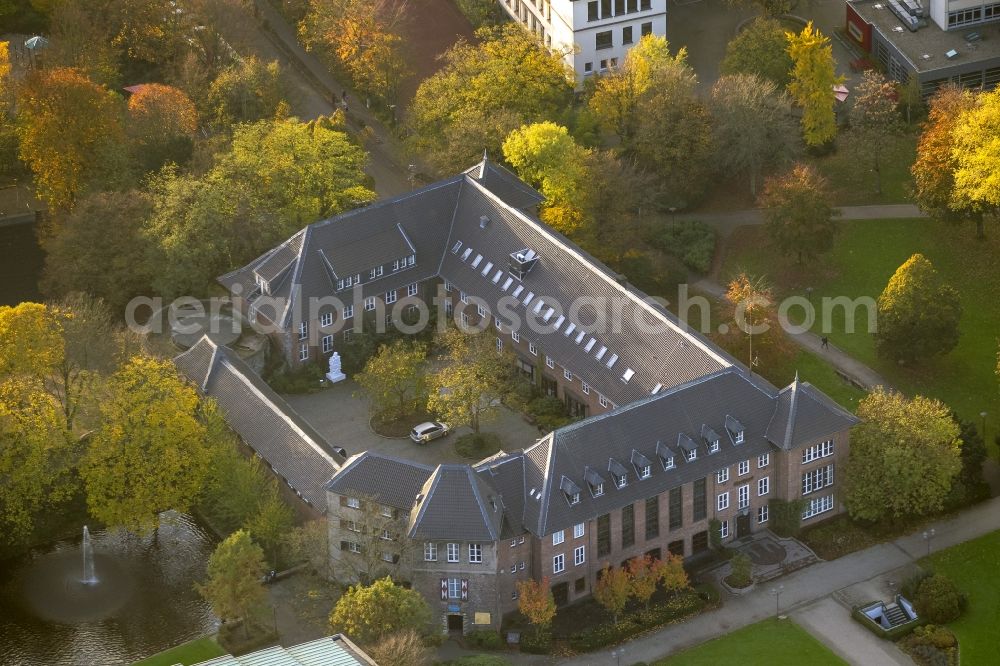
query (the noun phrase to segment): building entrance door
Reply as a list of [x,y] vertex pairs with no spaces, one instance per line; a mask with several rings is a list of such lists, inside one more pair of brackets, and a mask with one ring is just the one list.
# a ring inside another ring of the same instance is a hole
[[464,628],[464,617],[460,614],[449,614],[447,617],[447,626],[449,632],[463,632]]
[[750,535],[751,531],[750,515],[748,513],[743,515],[738,515],[736,522],[736,538],[742,538]]

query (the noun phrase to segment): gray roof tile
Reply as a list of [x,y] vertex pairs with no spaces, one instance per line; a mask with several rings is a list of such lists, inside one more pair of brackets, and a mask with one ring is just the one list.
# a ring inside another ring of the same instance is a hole
[[416,496],[433,471],[433,467],[415,462],[387,456],[369,451],[365,451],[350,458],[325,486],[327,490],[341,495],[372,498],[385,505],[405,511],[409,511],[413,505]]
[[500,495],[467,465],[452,464],[438,466],[424,485],[412,509],[408,533],[411,539],[450,539],[472,541],[495,541],[500,537],[503,514],[503,504]]

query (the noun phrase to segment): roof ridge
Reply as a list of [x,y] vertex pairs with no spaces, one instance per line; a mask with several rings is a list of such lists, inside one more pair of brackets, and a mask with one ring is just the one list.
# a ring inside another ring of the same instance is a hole
[[417,189],[384,199],[379,199],[369,204],[342,212],[327,218],[310,223],[306,227],[321,227],[343,219],[354,216],[363,212],[387,206],[419,196],[427,192],[453,185],[462,178],[464,174],[460,174],[432,183]]
[[798,375],[797,371],[795,378],[790,387],[791,389],[789,412],[786,426],[786,430],[782,449],[790,450],[796,415],[798,399],[798,390],[799,384]]
[[480,509],[482,517],[492,540],[498,540],[499,534],[495,528],[488,514],[479,490],[479,483],[485,483],[480,480],[470,465],[465,465],[466,476]]

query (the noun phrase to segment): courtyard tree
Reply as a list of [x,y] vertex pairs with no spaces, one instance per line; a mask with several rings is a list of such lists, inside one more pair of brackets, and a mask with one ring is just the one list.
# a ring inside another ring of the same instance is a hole
[[833,208],[828,183],[812,166],[797,163],[788,173],[767,179],[758,203],[763,210],[767,233],[772,243],[785,254],[794,254],[800,264],[804,259],[813,260],[821,253],[831,250],[838,227],[834,218],[840,213]]
[[860,160],[868,161],[875,176],[876,194],[882,194],[881,179],[882,154],[888,142],[901,131],[901,120],[897,108],[898,95],[896,85],[874,70],[864,71],[861,83],[855,89],[855,100],[850,112],[851,129],[855,136],[855,149]]
[[524,125],[557,117],[571,106],[573,89],[571,75],[560,54],[547,50],[533,34],[514,23],[495,28],[482,28],[476,32],[479,43],[471,44],[461,41],[444,54],[442,68],[421,83],[413,100],[408,119],[411,147],[425,155],[436,169],[451,173],[471,165],[480,159],[484,149],[491,155],[499,155],[503,141],[512,131]]
[[697,82],[693,71],[687,63],[687,50],[682,48],[672,55],[665,37],[650,34],[642,37],[639,42],[627,52],[621,67],[595,79],[594,88],[588,101],[589,108],[599,118],[606,128],[615,132],[626,149],[631,147],[637,131],[640,114],[639,100],[655,86],[669,85],[680,88],[687,92],[692,91]]
[[944,281],[928,259],[918,252],[897,269],[877,301],[878,328],[875,334],[875,348],[878,355],[901,362],[912,362],[948,353],[957,346],[960,334],[959,325],[963,312],[958,292]]
[[428,401],[428,408],[453,427],[464,425],[469,426],[475,434],[479,434],[481,424],[495,416],[503,397],[510,393],[515,377],[514,360],[509,351],[496,351],[495,338],[484,333],[472,333],[456,328],[450,328],[441,334],[439,344],[444,348],[443,367],[432,375],[429,382],[431,389]]
[[812,147],[824,146],[835,138],[837,130],[834,106],[836,100],[833,89],[835,85],[843,83],[845,77],[836,75],[831,43],[810,21],[800,33],[785,33],[788,40],[788,51],[793,63],[790,82],[788,86],[789,93],[803,112],[801,124],[805,143]]
[[131,531],[148,532],[157,526],[159,512],[169,509],[189,510],[201,492],[208,459],[205,427],[199,419],[199,400],[194,388],[181,378],[171,362],[138,356],[133,358],[109,379],[106,397],[101,406],[103,424],[92,436],[80,467],[80,474],[86,488],[88,509],[94,517],[110,526],[119,526]]
[[794,155],[798,147],[795,137],[795,124],[791,112],[791,102],[787,95],[773,82],[753,74],[736,74],[721,77],[713,86],[711,93],[711,108],[717,152],[718,166],[727,172],[736,172],[748,179],[751,195],[757,197],[758,183],[765,169],[782,164]]
[[659,580],[657,564],[648,554],[630,559],[627,566],[630,588],[630,596],[648,608],[651,599],[657,588]]
[[415,590],[396,585],[389,577],[378,579],[369,586],[355,585],[348,588],[338,601],[329,618],[332,631],[344,633],[364,646],[377,645],[383,638],[409,628],[421,634],[428,632],[431,618],[431,610],[421,594]]
[[369,400],[374,417],[391,420],[415,413],[425,405],[427,397],[426,384],[427,373],[426,364],[428,350],[424,343],[399,339],[387,344],[381,345],[378,350],[366,363],[363,371],[355,375],[355,379]]
[[951,417],[948,408],[939,401],[921,396],[910,399],[901,394],[878,388],[859,402],[857,413],[862,422],[852,431],[850,453],[846,472],[845,503],[852,518],[870,521],[893,520],[932,513],[943,507],[955,477],[961,471],[961,445],[958,426]]
[[211,605],[214,613],[223,620],[243,620],[245,634],[249,636],[249,620],[252,612],[264,603],[267,594],[261,581],[266,570],[263,552],[246,530],[237,530],[220,543],[210,557],[207,566],[208,580],[203,584],[195,584],[198,591]]
[[653,569],[659,582],[667,594],[671,595],[684,590],[690,586],[688,575],[684,568],[683,556],[672,553],[668,553],[667,557],[653,563]]
[[594,599],[612,615],[614,624],[618,624],[619,616],[624,609],[633,591],[630,573],[627,568],[614,568],[609,565],[605,564],[598,577],[593,593]]
[[782,90],[788,85],[793,64],[788,52],[788,39],[781,23],[771,18],[759,17],[747,25],[727,44],[726,53],[720,65],[720,72],[724,75],[751,74],[770,81],[777,85]]
[[274,569],[280,569],[286,562],[287,557],[286,552],[287,538],[294,524],[294,512],[280,496],[276,480],[268,479],[268,491],[258,500],[256,512],[249,518],[244,527],[263,551],[267,563]]
[[975,105],[961,113],[953,130],[954,187],[951,198],[953,207],[971,212],[977,221],[977,237],[981,239],[985,236],[983,221],[984,216],[995,217],[1000,210],[1000,140],[1000,90],[978,93]]
[[[963,114],[974,106],[976,101],[972,93],[953,85],[948,85],[939,89],[929,101],[928,117],[918,142],[916,159],[910,169],[914,180],[914,197],[921,210],[937,219],[952,222],[961,221],[964,217],[963,212],[953,206],[953,193],[955,188],[954,173],[956,166],[953,150],[955,145],[954,130]],[[977,225],[983,226],[980,218]]]
[[588,150],[578,145],[566,128],[548,121],[520,127],[509,135],[503,143],[503,156],[514,168],[522,179],[538,189],[545,198],[540,211],[540,218],[565,235],[573,237],[580,234],[587,223],[587,216],[580,204],[589,182],[587,167]]
[[550,577],[543,577],[540,581],[533,579],[517,581],[516,585],[518,594],[518,609],[522,614],[535,629],[536,633],[542,635],[547,635],[557,611],[557,607],[550,586]]
[[136,160],[145,172],[156,170],[169,161],[182,165],[189,159],[193,145],[193,138],[197,125],[197,113],[194,104],[182,90],[171,86],[152,83],[141,86],[128,100],[127,130]]
[[286,537],[289,553],[293,562],[306,562],[314,572],[321,575],[325,578],[330,578],[329,563],[330,550],[328,525],[326,517],[309,521],[300,526],[293,527]]
[[86,78],[79,70],[63,68],[32,70],[19,87],[17,97],[17,131],[21,159],[32,169],[38,194],[55,210],[70,209],[81,194],[91,187],[104,186],[120,178],[126,169],[123,160],[123,104],[121,98]]

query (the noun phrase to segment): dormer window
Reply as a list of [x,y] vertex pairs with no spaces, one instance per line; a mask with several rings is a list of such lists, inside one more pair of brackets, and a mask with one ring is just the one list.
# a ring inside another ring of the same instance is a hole
[[624,488],[627,484],[627,474],[623,474],[621,475],[614,475],[615,483],[618,488]]
[[636,450],[633,450],[631,456],[631,462],[635,469],[640,480],[645,479],[650,477],[652,472],[652,465],[650,460],[641,453]]
[[736,444],[740,444],[743,442],[744,438],[744,432],[743,430],[739,430],[735,435],[735,436],[734,440]]
[[612,477],[617,488],[624,488],[628,482],[628,471],[622,464],[612,458],[613,459],[609,459],[609,466],[608,470],[612,476]]
[[383,275],[383,266],[377,266],[369,271],[369,280],[373,280]]
[[684,454],[685,459],[689,462],[693,461],[697,459],[697,444],[689,437],[683,433],[679,433],[678,438],[678,446]]
[[593,493],[595,497],[600,496],[604,494],[604,486],[603,482],[602,482],[597,484],[597,485],[593,487]]
[[688,462],[696,460],[697,456],[697,452],[696,448],[686,452],[686,458]]
[[571,480],[564,476],[561,480],[560,484],[560,488],[564,494],[568,503],[572,506],[578,504],[580,500],[581,489]]
[[726,428],[733,440],[734,444],[738,445],[744,442],[744,427],[738,420],[727,414],[725,424],[726,424]]
[[703,423],[701,431],[701,437],[707,448],[710,454],[718,452],[720,449],[720,437],[713,429]]
[[715,453],[719,451],[720,445],[718,441],[717,440],[709,443],[709,453]]
[[668,470],[675,467],[674,452],[667,447],[662,441],[658,441],[656,445],[656,454],[663,466],[664,470]]
[[640,472],[639,473],[640,479],[645,479],[651,476],[651,469],[652,469],[650,465],[647,465],[640,468]]
[[255,283],[262,293],[266,294],[270,294],[269,282],[259,275],[255,273]]
[[604,495],[604,480],[598,472],[589,467],[584,470],[584,477],[589,487],[591,493],[594,498]]
[[569,496],[569,503],[572,505],[578,504],[580,501],[580,494],[581,493],[577,492]]

